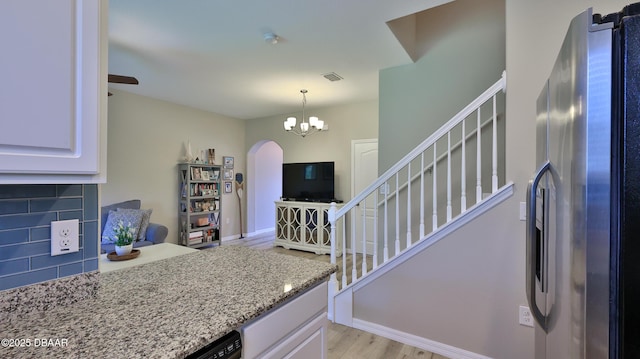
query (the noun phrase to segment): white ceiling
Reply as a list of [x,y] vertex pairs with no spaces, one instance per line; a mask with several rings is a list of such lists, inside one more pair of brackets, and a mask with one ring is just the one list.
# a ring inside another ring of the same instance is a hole
[[[141,85],[109,84],[109,87],[185,105],[240,119],[249,119],[299,112],[302,99],[300,89],[307,89],[307,109],[378,99],[378,70],[413,62],[387,25],[389,21],[446,3],[451,0],[200,0],[109,0],[109,73],[136,77]],[[271,45],[264,41],[263,34],[271,31],[281,38],[279,44]],[[334,72],[345,79],[335,82],[328,81],[321,75]]]

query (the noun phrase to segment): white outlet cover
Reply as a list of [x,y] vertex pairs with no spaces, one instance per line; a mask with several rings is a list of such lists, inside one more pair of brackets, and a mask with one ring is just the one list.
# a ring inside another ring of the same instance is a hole
[[524,326],[533,327],[534,327],[533,317],[531,313],[530,308],[525,306],[519,306],[519,324]]
[[78,231],[79,227],[79,219],[72,219],[74,220],[52,221],[51,224],[51,256],[73,253],[79,251],[79,235]]

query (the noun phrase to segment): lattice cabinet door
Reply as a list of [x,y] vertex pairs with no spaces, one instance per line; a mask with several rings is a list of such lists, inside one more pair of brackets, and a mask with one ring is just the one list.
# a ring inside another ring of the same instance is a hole
[[330,208],[322,208],[322,221],[319,226],[319,230],[320,238],[318,242],[322,246],[330,246],[330,240],[331,226],[329,222],[328,212]]
[[304,228],[305,228],[305,243],[306,243],[312,246],[317,246],[319,242],[318,241],[318,215],[319,209],[316,207],[305,207],[305,220],[306,220]]
[[289,220],[289,213],[290,211],[288,206],[284,206],[276,205],[276,239],[287,239],[289,236],[290,228],[291,228]]
[[302,208],[296,207],[292,207],[288,210],[290,210],[290,235],[289,240],[293,242],[300,243],[300,242],[304,243],[303,236],[303,229],[301,213],[302,213]]

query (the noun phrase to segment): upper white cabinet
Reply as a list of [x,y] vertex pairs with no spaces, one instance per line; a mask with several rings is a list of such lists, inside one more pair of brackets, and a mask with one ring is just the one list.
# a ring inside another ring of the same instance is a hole
[[2,80],[0,84],[0,183],[87,183],[104,182],[106,178],[107,26],[107,0],[1,0],[0,5],[0,71]]

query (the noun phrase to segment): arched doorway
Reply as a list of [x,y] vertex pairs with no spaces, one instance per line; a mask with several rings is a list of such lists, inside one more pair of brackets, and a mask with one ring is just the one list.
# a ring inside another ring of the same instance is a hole
[[275,206],[274,202],[281,197],[283,150],[276,142],[268,140],[258,142],[251,147],[247,155],[247,234],[254,235],[275,230]]

